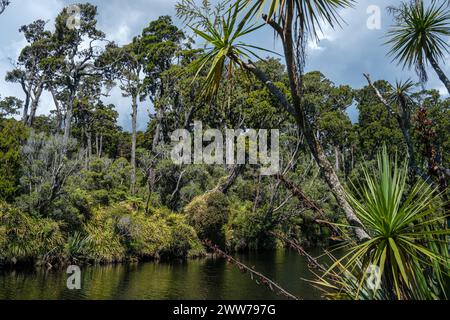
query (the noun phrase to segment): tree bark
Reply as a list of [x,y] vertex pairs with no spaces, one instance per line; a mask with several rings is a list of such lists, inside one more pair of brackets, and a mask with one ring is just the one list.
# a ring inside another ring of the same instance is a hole
[[158,108],[156,116],[156,126],[154,135],[153,140],[152,146],[152,150],[155,151],[161,139],[162,126],[162,122],[164,115],[162,108]]
[[43,89],[43,84],[41,84],[37,89],[35,94],[34,99],[32,99],[30,114],[27,118],[27,126],[30,127],[33,125],[35,118],[41,95],[42,95]]
[[100,136],[100,140],[99,155],[97,156],[102,157],[103,153],[103,134],[101,134]]
[[223,193],[226,194],[234,184],[236,180],[243,171],[243,170],[245,166],[241,165],[237,164],[239,165],[234,165],[232,169],[230,174],[224,182],[224,183],[219,184],[216,188]]
[[340,157],[339,147],[337,146],[334,147],[335,157],[335,169],[337,173],[340,169],[340,162],[339,155]]
[[63,156],[66,156],[68,151],[68,145],[70,137],[71,131],[72,122],[73,114],[73,108],[75,100],[75,95],[73,92],[70,97],[68,102],[67,109],[65,117],[64,126],[63,147]]
[[28,92],[25,92],[26,97],[25,100],[23,111],[22,120],[22,122],[25,126],[28,122],[28,113],[30,102],[30,96]]
[[87,129],[86,131],[87,139],[87,146],[88,151],[87,153],[89,162],[91,160],[92,156],[92,134],[90,130],[91,129]]
[[369,85],[375,92],[380,102],[384,105],[388,112],[390,116],[394,117],[397,121],[401,130],[407,149],[409,165],[410,170],[418,175],[422,175],[422,174],[416,164],[415,158],[415,154],[413,145],[410,134],[410,119],[406,116],[407,110],[407,106],[403,105],[401,106],[403,114],[401,116],[396,112],[394,112],[389,104],[378,89],[372,82],[368,74],[364,74],[364,76],[367,80]]
[[326,155],[322,147],[309,128],[304,131],[305,138],[309,147],[319,167],[324,175],[326,181],[341,208],[343,209],[347,220],[350,226],[354,227],[354,233],[359,241],[365,241],[371,238],[364,229],[362,224],[354,212],[347,200],[345,191],[338,177]]
[[49,90],[51,94],[55,105],[56,111],[56,132],[60,132],[60,131],[62,127],[63,117],[61,108],[60,103],[57,98],[57,96],[55,90],[51,87],[50,86]]
[[131,159],[131,194],[133,195],[135,194],[136,178],[136,155],[137,133],[137,107],[138,109],[137,101],[137,97],[135,94],[132,98],[132,138]]
[[440,67],[436,60],[435,60],[433,56],[429,55],[427,57],[430,62],[430,63],[437,74],[439,78],[443,83],[447,89],[449,94],[450,94],[450,81],[443,71]]

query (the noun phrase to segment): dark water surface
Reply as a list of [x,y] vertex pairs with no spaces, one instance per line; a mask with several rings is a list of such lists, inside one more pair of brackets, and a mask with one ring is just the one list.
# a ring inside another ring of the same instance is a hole
[[[82,290],[69,290],[66,286],[68,276],[64,270],[40,271],[0,271],[0,299],[43,299],[47,300],[64,299],[90,299],[101,300],[108,299],[131,300],[170,299],[179,300],[188,299],[199,300],[212,299],[223,300],[282,299],[267,288],[254,282],[248,274],[243,274],[235,267],[223,259],[209,259],[169,262],[153,262],[138,264],[130,264],[86,267],[82,267]],[[270,278],[295,295],[303,299],[320,299],[320,292],[301,278],[314,279],[307,266],[306,259],[291,251],[278,250],[273,252],[244,254],[236,256],[243,262],[250,266],[255,266],[257,270]],[[312,251],[312,255],[319,255],[321,251]]]

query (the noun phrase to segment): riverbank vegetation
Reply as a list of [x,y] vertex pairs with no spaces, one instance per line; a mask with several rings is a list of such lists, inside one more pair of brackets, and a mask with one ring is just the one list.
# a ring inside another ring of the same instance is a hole
[[[330,250],[331,266],[315,265],[319,277],[316,284],[325,288],[329,297],[360,299],[446,299],[449,272],[448,241],[448,178],[450,174],[450,100],[434,89],[426,89],[426,70],[428,60],[446,87],[448,80],[439,65],[449,50],[450,12],[446,1],[410,1],[390,10],[396,16],[386,46],[407,67],[416,66],[420,77],[393,84],[364,75],[368,85],[360,89],[334,83],[319,71],[304,73],[306,39],[315,38],[322,24],[337,28],[342,22],[338,12],[351,6],[354,1],[295,1],[241,0],[212,5],[207,2],[185,0],[177,5],[177,15],[191,28],[176,25],[168,15],[152,21],[128,44],[122,46],[110,41],[97,25],[97,8],[89,3],[80,4],[80,24],[73,28],[66,22],[72,17],[65,8],[52,23],[38,20],[19,29],[27,42],[12,69],[4,76],[23,90],[23,97],[0,97],[0,265],[35,264],[46,267],[69,264],[104,263],[196,257],[220,250],[220,255],[249,250],[268,250],[281,246],[311,247],[339,244],[348,253],[338,260]],[[194,130],[193,121],[202,121],[204,129],[228,129],[272,128],[280,130],[280,170],[277,175],[263,176],[258,165],[176,165],[171,158],[171,133],[177,129]],[[282,43],[283,54],[278,56],[243,42],[255,29],[255,24]],[[104,101],[114,87],[130,102],[131,133],[119,127],[117,106]],[[145,131],[138,131],[138,109],[153,107]],[[43,91],[52,96],[52,112],[40,115]],[[360,111],[357,123],[351,120],[347,111],[354,106]],[[366,288],[366,280],[375,274],[376,291]],[[208,49],[197,45],[198,39],[208,42]],[[375,266],[379,273],[366,271]],[[261,52],[271,57],[261,59]]]

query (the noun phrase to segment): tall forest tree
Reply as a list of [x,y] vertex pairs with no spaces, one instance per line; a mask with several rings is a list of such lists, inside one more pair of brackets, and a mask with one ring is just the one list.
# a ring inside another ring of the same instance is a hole
[[138,103],[149,97],[156,111],[157,115],[158,123],[155,130],[154,137],[155,143],[159,142],[163,113],[162,109],[158,106],[159,98],[164,95],[164,85],[162,82],[162,74],[170,68],[176,53],[179,49],[180,42],[184,37],[183,33],[176,27],[172,24],[171,18],[167,16],[163,16],[156,20],[149,23],[140,36],[134,38],[132,42],[122,47],[118,47],[113,44],[109,46],[102,59],[102,63],[108,62],[112,64],[113,73],[111,77],[120,82],[120,87],[124,97],[131,97],[132,121],[131,164],[131,191],[134,195],[136,182],[136,156]]
[[6,77],[6,81],[14,83],[19,83],[25,95],[23,110],[22,120],[24,124],[31,127],[35,118],[40,99],[45,87],[49,85],[49,81],[51,76],[51,70],[48,63],[53,51],[54,47],[50,32],[45,30],[46,22],[42,20],[38,20],[28,25],[24,26],[20,28],[28,44],[20,53],[15,69],[7,73]]
[[[57,49],[52,63],[55,71],[53,78],[53,87],[58,90],[56,95],[60,98],[65,110],[64,123],[64,132],[63,145],[67,146],[70,138],[72,125],[74,108],[77,96],[84,83],[90,78],[95,77],[101,77],[105,69],[96,66],[96,61],[103,51],[103,45],[105,41],[105,34],[97,28],[97,8],[90,4],[78,4],[80,11],[79,25],[72,26],[66,22],[71,18],[68,8],[63,9],[56,19],[55,30],[53,37],[54,44]],[[65,154],[68,148],[62,148]]]

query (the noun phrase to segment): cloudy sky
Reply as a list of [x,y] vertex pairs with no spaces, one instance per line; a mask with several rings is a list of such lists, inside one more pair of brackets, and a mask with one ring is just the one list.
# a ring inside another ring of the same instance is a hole
[[[415,78],[414,73],[404,71],[393,63],[386,57],[387,49],[383,44],[386,31],[391,23],[391,19],[385,10],[388,5],[395,5],[399,0],[359,0],[355,8],[343,10],[342,15],[347,23],[340,30],[324,30],[320,43],[310,43],[308,52],[307,71],[319,70],[337,84],[348,84],[356,88],[365,86],[363,73],[370,73],[373,79],[385,79],[392,82],[398,79]],[[24,96],[17,85],[6,83],[4,77],[7,71],[11,69],[11,60],[15,60],[25,44],[23,37],[18,31],[21,26],[38,19],[42,19],[52,21],[62,8],[73,3],[73,1],[57,0],[11,0],[11,4],[0,17],[0,96]],[[150,22],[162,15],[174,15],[176,0],[131,0],[127,1],[117,0],[91,0],[90,2],[98,6],[98,20],[100,29],[106,33],[109,40],[113,40],[120,44],[126,44]],[[116,104],[120,114],[119,124],[127,130],[130,126],[130,109],[128,99],[122,98],[119,90],[114,90],[107,101]],[[267,31],[262,30],[245,40],[248,42],[271,50],[280,51],[280,46]],[[368,29],[367,22],[373,13],[374,3],[381,10],[381,29]],[[139,129],[145,129],[149,114],[152,110],[151,105],[147,103],[141,105],[139,117]],[[429,71],[430,78],[427,87],[439,89],[444,95],[445,89],[432,70]],[[39,113],[46,113],[54,107],[49,95],[44,95],[39,108]],[[357,118],[355,110],[350,110],[353,119]],[[450,74],[450,63],[444,69]],[[175,19],[175,23],[181,27],[181,23]]]

